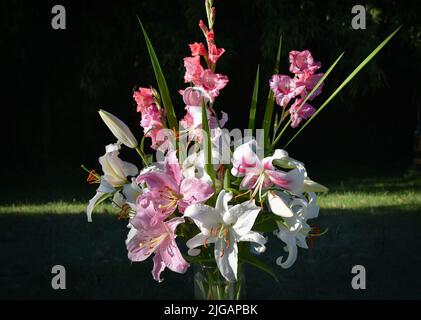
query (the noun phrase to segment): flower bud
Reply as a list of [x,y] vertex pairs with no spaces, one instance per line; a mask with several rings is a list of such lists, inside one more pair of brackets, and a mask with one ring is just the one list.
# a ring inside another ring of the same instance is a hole
[[99,113],[102,119],[117,139],[123,144],[130,148],[135,148],[138,146],[138,142],[126,124],[112,114],[108,112],[103,110],[99,110]]

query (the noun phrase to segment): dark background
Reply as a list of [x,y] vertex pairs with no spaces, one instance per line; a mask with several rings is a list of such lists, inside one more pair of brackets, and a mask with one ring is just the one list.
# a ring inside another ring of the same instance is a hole
[[[154,45],[166,76],[178,116],[184,115],[182,100],[177,91],[185,87],[183,80],[184,71],[182,58],[189,55],[188,43],[204,40],[197,25],[199,18],[206,19],[202,0],[146,1],[36,1],[9,0],[1,3],[2,52],[7,54],[3,59],[2,148],[2,175],[38,177],[43,181],[59,176],[75,180],[81,179],[80,164],[97,167],[97,157],[104,153],[104,145],[114,140],[97,114],[99,107],[119,115],[140,137],[139,118],[131,95],[135,86],[157,86],[135,14],[141,18]],[[420,44],[419,1],[364,1],[367,11],[367,30],[351,29],[351,9],[356,1],[316,1],[246,0],[242,1],[216,1],[217,19],[215,28],[217,45],[227,49],[218,66],[218,71],[229,76],[230,81],[217,100],[217,109],[229,112],[228,129],[246,127],[256,68],[259,62],[262,68],[258,117],[262,115],[280,32],[284,38],[280,72],[288,75],[288,51],[309,49],[317,60],[322,62],[324,72],[341,52],[345,50],[345,56],[326,82],[324,92],[313,104],[318,107],[363,58],[400,24],[403,28],[369,65],[343,90],[319,117],[289,148],[290,154],[314,168],[347,172],[358,167],[362,171],[402,170],[410,166],[413,158],[414,133],[417,123],[417,107],[419,103]],[[51,8],[56,4],[65,5],[67,15],[67,30],[53,30],[51,26]]]

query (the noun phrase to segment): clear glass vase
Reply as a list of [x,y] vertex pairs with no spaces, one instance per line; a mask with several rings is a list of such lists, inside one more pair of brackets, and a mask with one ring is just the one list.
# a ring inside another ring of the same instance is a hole
[[219,270],[216,266],[198,265],[194,264],[194,296],[196,300],[239,300],[244,298],[245,288],[245,278],[241,268],[239,268],[237,276],[238,280],[234,282],[229,282],[221,275]]

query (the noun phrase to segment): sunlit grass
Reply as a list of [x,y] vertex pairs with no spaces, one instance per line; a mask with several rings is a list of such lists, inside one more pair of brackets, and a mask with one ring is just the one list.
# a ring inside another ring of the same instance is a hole
[[[331,187],[328,193],[319,195],[318,203],[322,209],[338,209],[339,214],[341,209],[354,210],[366,209],[370,213],[377,213],[383,210],[393,210],[390,208],[398,208],[406,211],[421,212],[421,188],[419,188],[419,180],[416,176],[399,180],[393,179],[369,180],[371,179],[360,180],[350,180],[343,182],[336,186]],[[49,202],[36,204],[30,203],[21,203],[17,202],[12,204],[0,205],[0,214],[19,214],[23,215],[36,214],[84,214],[88,202],[76,201],[53,201]],[[110,204],[104,204],[97,207],[95,211],[98,214],[105,214],[117,212]],[[329,210],[330,214],[335,211]]]

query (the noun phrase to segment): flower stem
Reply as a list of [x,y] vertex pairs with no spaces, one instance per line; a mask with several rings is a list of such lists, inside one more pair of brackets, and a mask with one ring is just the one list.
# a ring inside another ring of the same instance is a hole
[[145,166],[149,165],[148,164],[147,159],[146,161],[145,156],[141,150],[139,146],[138,145],[135,149],[141,158]]

